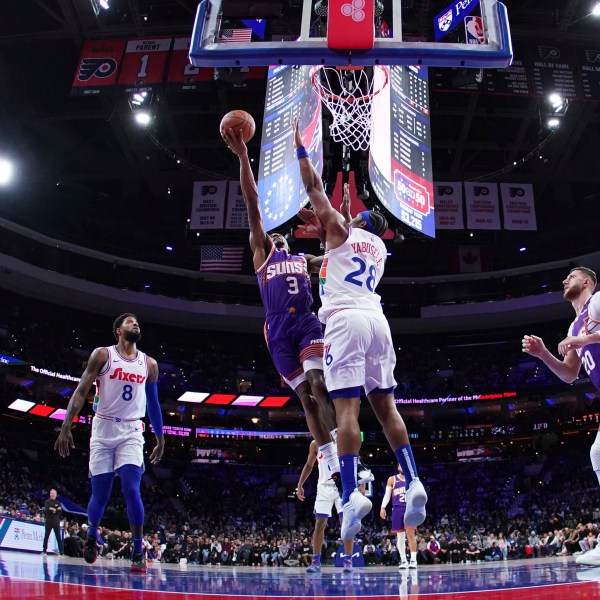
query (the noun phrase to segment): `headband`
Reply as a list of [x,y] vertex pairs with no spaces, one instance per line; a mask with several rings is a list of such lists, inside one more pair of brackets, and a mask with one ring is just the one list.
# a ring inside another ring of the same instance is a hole
[[377,230],[379,229],[375,227],[369,210],[366,210],[359,213],[361,217],[366,224],[365,229],[369,232],[375,235],[378,235]]

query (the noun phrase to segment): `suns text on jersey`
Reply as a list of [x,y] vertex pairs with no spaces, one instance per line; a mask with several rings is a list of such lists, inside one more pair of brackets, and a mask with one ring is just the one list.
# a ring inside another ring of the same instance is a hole
[[306,265],[305,261],[282,261],[280,262],[268,265],[266,272],[266,279],[269,280],[278,276],[292,274],[298,274],[307,275]]
[[351,245],[356,255],[357,254],[368,254],[374,258],[378,267],[381,264],[383,260],[380,252],[377,247],[373,244],[369,242],[353,242]]

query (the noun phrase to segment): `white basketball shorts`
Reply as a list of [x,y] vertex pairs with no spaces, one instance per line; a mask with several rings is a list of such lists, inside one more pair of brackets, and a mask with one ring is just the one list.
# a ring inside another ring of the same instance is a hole
[[317,493],[314,508],[314,512],[316,516],[323,516],[332,517],[332,509],[334,505],[339,516],[342,512],[342,502],[335,484],[327,485],[317,484]]
[[99,475],[105,473],[114,472],[125,464],[130,464],[142,467],[144,462],[143,453],[144,440],[143,435],[143,422],[139,420],[117,422],[95,417],[92,422],[92,434],[90,442],[90,449],[89,470],[91,475]]
[[393,388],[396,384],[393,374],[396,363],[396,359],[389,324],[382,312],[357,309],[343,309],[331,316],[327,321],[324,338],[324,368],[326,385],[329,392],[362,387],[367,395],[376,388],[383,389]]

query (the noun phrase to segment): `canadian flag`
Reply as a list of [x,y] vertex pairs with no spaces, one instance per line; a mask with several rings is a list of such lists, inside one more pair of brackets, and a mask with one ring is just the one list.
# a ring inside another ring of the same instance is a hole
[[482,261],[481,250],[479,246],[457,246],[458,272],[463,273],[473,273],[482,271]]

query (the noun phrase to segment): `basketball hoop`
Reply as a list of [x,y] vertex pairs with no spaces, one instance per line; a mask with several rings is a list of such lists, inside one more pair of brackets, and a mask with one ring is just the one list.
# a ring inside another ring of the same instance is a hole
[[387,69],[383,66],[375,65],[371,76],[361,67],[339,67],[317,66],[311,70],[312,83],[321,100],[331,113],[333,120],[329,128],[331,136],[335,141],[350,147],[355,150],[368,150],[370,143],[372,99],[388,84],[389,77]]

